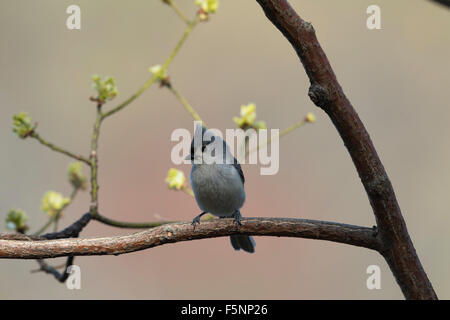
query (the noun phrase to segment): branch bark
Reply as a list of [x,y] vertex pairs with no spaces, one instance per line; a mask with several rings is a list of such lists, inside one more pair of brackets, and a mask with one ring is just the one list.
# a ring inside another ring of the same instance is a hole
[[347,149],[350,154],[369,199],[377,222],[381,244],[380,252],[384,257],[389,265],[403,293],[407,299],[438,299],[417,255],[409,235],[391,183],[379,158],[371,140],[361,120],[343,91],[326,56],[317,39],[313,26],[301,18],[286,0],[257,0],[269,20],[278,28],[291,44],[297,53],[310,80],[309,96],[313,103],[327,113],[342,138]]
[[49,265],[43,260],[42,259],[38,259],[37,261],[40,267],[41,268],[36,271],[41,271],[54,276],[56,280],[62,283],[63,283],[68,279],[69,275],[68,271],[69,267],[73,264],[74,260],[74,256],[69,256],[67,259],[65,266],[62,272],[59,272],[56,268]]
[[450,8],[450,0],[430,0],[432,1],[440,4],[448,8]]
[[90,239],[35,240],[27,237],[14,238],[19,240],[13,240],[7,235],[0,235],[0,238],[8,240],[0,240],[0,258],[7,259],[43,259],[67,256],[104,255],[118,255],[146,249],[170,243],[227,236],[234,234],[246,234],[260,236],[294,237],[325,240],[348,244],[376,250],[380,250],[380,243],[376,235],[376,230],[369,228],[338,223],[312,220],[280,218],[243,218],[241,226],[237,230],[233,219],[219,219],[203,222],[194,229],[191,223],[178,223],[168,224],[129,235]]

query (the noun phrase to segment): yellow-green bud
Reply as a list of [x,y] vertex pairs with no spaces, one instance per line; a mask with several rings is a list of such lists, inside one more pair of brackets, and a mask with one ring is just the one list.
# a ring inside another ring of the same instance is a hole
[[30,135],[34,129],[32,125],[32,118],[25,112],[21,112],[18,114],[13,116],[13,132],[15,132],[20,138],[24,139]]
[[18,232],[23,233],[29,228],[26,224],[27,220],[28,222],[28,217],[25,212],[19,209],[11,209],[8,214],[6,218],[6,227],[11,230],[14,230]]
[[186,180],[184,173],[182,171],[172,168],[168,171],[168,173],[166,178],[166,182],[167,182],[170,189],[180,190],[184,185]]
[[82,167],[82,163],[80,162],[74,162],[69,165],[68,170],[68,177],[69,181],[72,185],[74,188],[79,189],[85,190],[87,187],[87,178],[83,173]]
[[199,6],[202,11],[207,14],[216,12],[218,8],[219,2],[218,0],[195,0],[195,4]]
[[104,103],[109,100],[111,100],[117,96],[118,94],[118,90],[115,83],[115,79],[112,77],[107,77],[103,80],[100,79],[102,78],[98,75],[94,75],[93,74],[92,78],[93,82],[94,80],[93,87],[97,92],[98,94],[97,96],[94,100],[99,102],[100,103]]
[[151,67],[150,66],[149,70],[156,78],[157,81],[162,81],[167,78],[167,74],[166,69],[161,66],[162,65],[155,65]]
[[307,114],[305,118],[305,121],[309,123],[314,123],[316,120],[316,118],[314,114],[310,112],[310,113]]
[[66,206],[71,202],[70,198],[66,198],[61,195],[60,193],[53,191],[48,191],[44,196],[42,199],[42,205],[41,207],[42,211],[51,217],[54,217],[59,214],[62,210]]

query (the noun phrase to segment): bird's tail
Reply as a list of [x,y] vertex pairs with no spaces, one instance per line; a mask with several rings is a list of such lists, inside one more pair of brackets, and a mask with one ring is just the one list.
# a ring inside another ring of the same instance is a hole
[[254,253],[255,251],[255,242],[252,236],[242,235],[231,235],[230,237],[231,243],[233,247],[236,251],[241,249],[245,251],[250,253]]

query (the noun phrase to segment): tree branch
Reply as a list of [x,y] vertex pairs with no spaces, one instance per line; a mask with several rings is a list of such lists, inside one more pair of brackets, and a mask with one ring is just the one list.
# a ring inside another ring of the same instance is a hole
[[[114,108],[104,113],[102,119],[104,119],[112,115],[126,107],[138,97],[152,85],[158,79],[156,74],[154,75],[134,94],[121,104]],[[162,65],[163,70],[167,69],[185,42],[186,40],[200,20],[199,20],[198,15],[193,21],[188,24],[182,37],[176,45],[165,62],[163,66]]]
[[129,235],[91,239],[69,239],[36,241],[27,239],[19,240],[0,240],[0,258],[17,259],[41,259],[68,256],[107,255],[116,255],[138,251],[170,243],[227,236],[234,234],[245,234],[261,236],[293,237],[326,240],[377,250],[381,247],[375,229],[338,223],[300,219],[276,218],[243,218],[241,226],[237,230],[233,219],[216,219],[202,223],[193,230],[191,223],[184,223],[168,224]]
[[138,229],[144,229],[157,227],[166,224],[173,223],[177,223],[174,221],[170,221],[148,222],[132,222],[120,221],[108,218],[108,217],[103,216],[100,214],[96,214],[93,218],[93,219],[110,226],[119,228]]
[[9,240],[15,240],[34,241],[32,240],[38,241],[54,239],[74,238],[78,237],[79,234],[89,222],[92,218],[92,215],[90,213],[86,213],[80,218],[71,225],[60,231],[56,232],[48,233],[41,235],[29,235],[18,233],[0,233],[0,239]]
[[69,273],[67,272],[69,267],[73,264],[74,258],[73,256],[69,256],[67,259],[65,266],[62,272],[58,272],[56,268],[49,265],[43,260],[42,259],[38,259],[37,261],[40,267],[41,268],[36,271],[42,271],[46,273],[51,274],[55,277],[56,280],[62,283],[63,283],[68,279]]
[[448,8],[450,8],[450,0],[430,0],[433,2],[438,3]]
[[188,19],[187,18],[176,4],[173,0],[163,0],[163,2],[169,5],[180,18],[182,21],[188,25],[190,24],[190,20]]
[[356,112],[340,86],[328,60],[316,37],[314,27],[300,17],[286,0],[257,0],[263,9],[267,17],[282,33],[293,46],[299,57],[310,80],[309,96],[316,105],[326,112],[334,124],[351,156],[368,196],[378,225],[382,246],[380,253],[384,256],[404,294],[407,299],[438,299],[416,253],[410,238],[393,189],[389,179],[373,145],[368,133]]
[[[77,238],[79,234],[83,229],[90,221],[92,219],[92,215],[90,213],[86,213],[78,220],[68,227],[58,232],[49,233],[39,236],[37,240],[61,239],[68,238]],[[38,271],[42,271],[49,274],[53,275],[58,282],[64,283],[67,279],[69,275],[68,268],[72,265],[74,260],[74,256],[69,255],[66,261],[65,268],[61,273],[54,267],[48,264],[42,259],[38,259],[37,261],[40,267]]]
[[76,221],[71,225],[60,231],[44,234],[39,237],[40,239],[44,239],[48,240],[53,239],[76,238],[80,235],[79,234],[92,218],[92,215],[89,213],[85,213],[80,219]]
[[91,167],[91,192],[90,190],[91,198],[90,212],[94,217],[98,212],[98,191],[99,187],[98,182],[98,157],[97,155],[100,130],[103,118],[102,109],[101,111],[102,104],[99,103],[97,106],[97,114],[92,136],[91,143],[90,165]]
[[76,160],[81,161],[88,165],[90,165],[90,164],[89,160],[84,157],[80,155],[78,155],[66,150],[51,143],[42,138],[39,134],[34,131],[30,132],[30,137],[35,139],[45,146],[56,152],[61,153]]

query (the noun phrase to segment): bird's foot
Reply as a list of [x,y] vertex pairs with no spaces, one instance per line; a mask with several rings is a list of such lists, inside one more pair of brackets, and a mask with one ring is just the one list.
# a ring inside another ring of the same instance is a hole
[[192,220],[192,224],[194,228],[194,231],[196,226],[198,224],[200,224],[200,219],[204,214],[205,216],[206,212],[203,212],[197,216]]
[[236,228],[239,228],[240,225],[242,225],[241,220],[242,216],[239,210],[237,210],[233,213],[233,217],[236,225]]

